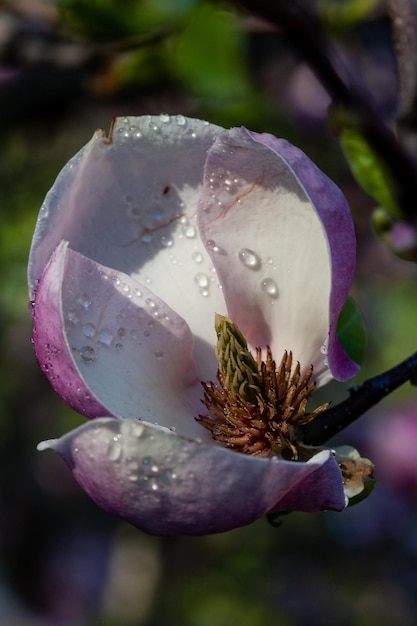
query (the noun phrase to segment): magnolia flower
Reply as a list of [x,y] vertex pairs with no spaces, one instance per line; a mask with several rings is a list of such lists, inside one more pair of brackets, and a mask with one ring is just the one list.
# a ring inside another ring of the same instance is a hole
[[65,459],[77,481],[98,505],[152,534],[200,534],[223,531],[250,523],[266,513],[287,510],[315,511],[345,507],[341,471],[330,449],[300,454],[296,429],[310,419],[305,406],[314,386],[354,376],[358,368],[345,353],[336,336],[336,324],[351,285],[355,253],[355,238],[349,209],[340,190],[299,150],[284,140],[238,128],[227,130],[201,121],[163,114],[158,117],[118,118],[107,136],[98,130],[89,143],[63,168],[41,209],[30,253],[29,274],[35,350],[39,363],[57,393],[75,410],[94,420],[61,437],[39,445],[55,449]]

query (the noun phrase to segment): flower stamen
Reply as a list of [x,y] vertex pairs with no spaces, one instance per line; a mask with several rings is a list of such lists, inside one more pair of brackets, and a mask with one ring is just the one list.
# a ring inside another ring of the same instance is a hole
[[278,455],[297,461],[298,455],[296,435],[297,427],[305,425],[327,408],[328,404],[321,405],[310,413],[306,412],[308,402],[315,387],[315,381],[311,382],[313,371],[312,365],[302,377],[299,361],[293,366],[293,356],[291,351],[285,351],[277,368],[270,346],[266,347],[265,361],[261,348],[256,348],[256,360],[249,350],[245,339],[235,324],[219,314],[216,318],[216,330],[218,338],[216,353],[219,363],[217,375],[218,384],[211,381],[202,383],[204,391],[202,402],[209,411],[209,415],[200,415],[197,419],[201,425],[211,431],[213,438],[217,441],[236,451],[262,457]]

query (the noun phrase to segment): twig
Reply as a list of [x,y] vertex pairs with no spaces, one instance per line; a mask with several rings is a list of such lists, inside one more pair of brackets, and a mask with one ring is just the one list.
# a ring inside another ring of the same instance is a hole
[[304,443],[311,445],[319,445],[324,443],[333,436],[349,425],[393,391],[408,381],[414,383],[417,376],[417,352],[399,364],[383,373],[369,379],[351,391],[351,396],[334,407],[328,409],[316,417],[316,419],[300,429],[300,435]]
[[296,0],[281,0],[274,2],[267,0],[237,0],[235,4],[244,8],[250,12],[269,21],[279,27],[286,40],[311,68],[330,95],[335,105],[341,105],[353,114],[361,131],[374,151],[384,160],[396,184],[397,201],[402,210],[405,219],[413,222],[417,219],[415,198],[417,197],[417,166],[414,160],[404,147],[398,142],[394,134],[383,122],[375,109],[358,88],[353,83],[349,85],[342,79],[334,65],[331,52],[331,45],[316,15],[310,13]]

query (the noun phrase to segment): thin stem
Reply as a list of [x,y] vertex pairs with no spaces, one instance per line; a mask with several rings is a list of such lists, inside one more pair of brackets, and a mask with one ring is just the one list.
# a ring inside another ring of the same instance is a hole
[[304,443],[311,445],[320,445],[349,425],[393,391],[408,381],[414,383],[417,377],[417,352],[399,364],[383,373],[369,379],[351,391],[351,396],[334,407],[328,409],[317,416],[315,420],[300,429],[300,434]]

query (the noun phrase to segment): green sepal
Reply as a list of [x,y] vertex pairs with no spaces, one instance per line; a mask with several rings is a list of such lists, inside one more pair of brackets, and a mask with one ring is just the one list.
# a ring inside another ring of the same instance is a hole
[[352,298],[348,297],[339,317],[337,327],[337,336],[344,349],[352,360],[359,365],[363,362],[365,352],[367,337],[364,320],[358,306]]

